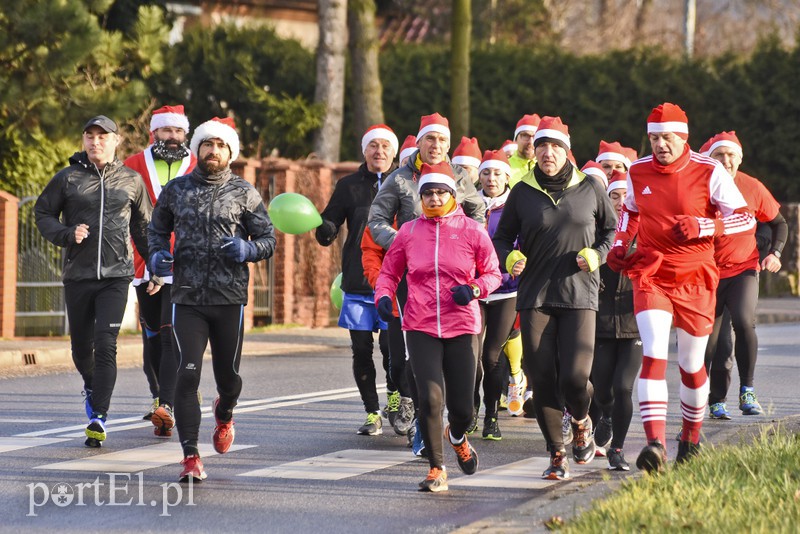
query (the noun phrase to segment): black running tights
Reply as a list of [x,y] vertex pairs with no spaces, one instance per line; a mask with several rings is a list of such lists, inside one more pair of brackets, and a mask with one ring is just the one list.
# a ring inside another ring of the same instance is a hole
[[633,408],[632,399],[632,390],[642,362],[642,343],[640,339],[608,339],[598,338],[595,343],[594,360],[591,373],[594,389],[594,399],[604,417],[612,419],[613,436],[610,448],[623,448],[632,417]]

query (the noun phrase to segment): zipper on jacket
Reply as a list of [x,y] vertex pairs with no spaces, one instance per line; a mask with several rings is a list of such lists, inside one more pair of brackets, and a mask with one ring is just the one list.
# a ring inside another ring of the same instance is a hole
[[437,219],[436,224],[434,257],[435,277],[436,303],[436,309],[437,327],[438,337],[442,338],[441,319],[440,287],[439,274],[439,264],[438,260],[439,256],[438,252],[439,244],[440,223]]
[[212,246],[211,240],[213,231],[212,226],[212,220],[214,205],[219,189],[222,185],[216,185],[214,187],[208,213],[207,222],[208,235],[207,240],[207,248],[208,258],[206,275],[203,286],[207,288],[211,269]]
[[109,164],[108,162],[104,167],[101,173],[95,164],[94,166],[99,176],[100,184],[100,194],[99,227],[97,257],[97,267],[96,276],[99,281],[101,277],[102,247],[103,237],[103,225],[104,203],[104,176]]

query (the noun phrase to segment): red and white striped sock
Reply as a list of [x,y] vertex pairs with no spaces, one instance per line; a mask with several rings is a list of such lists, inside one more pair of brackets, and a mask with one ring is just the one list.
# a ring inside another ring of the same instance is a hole
[[678,359],[681,376],[680,396],[683,421],[681,440],[699,444],[701,430],[707,404],[709,392],[709,383],[704,364],[705,352],[708,336],[695,337],[678,327],[677,331],[678,343]]
[[637,322],[643,344],[643,360],[642,369],[637,387],[640,412],[646,436],[648,442],[658,439],[662,444],[666,444],[666,421],[668,394],[666,375],[669,335],[672,318],[672,314],[663,310],[645,310],[636,315]]

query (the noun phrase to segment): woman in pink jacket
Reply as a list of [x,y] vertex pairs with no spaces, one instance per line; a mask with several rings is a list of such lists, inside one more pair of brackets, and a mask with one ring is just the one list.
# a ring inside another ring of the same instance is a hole
[[[500,285],[501,279],[497,258],[491,240],[482,225],[467,217],[455,201],[456,186],[451,166],[446,162],[430,166],[423,163],[418,186],[424,214],[400,227],[396,238],[387,252],[376,285],[375,300],[380,316],[390,318],[392,311],[392,300],[403,273],[407,270],[408,298],[403,321],[410,361],[418,391],[420,428],[428,454],[430,470],[426,479],[420,483],[420,490],[436,492],[448,490],[443,458],[443,434],[455,450],[459,467],[468,475],[474,474],[478,466],[478,455],[468,442],[465,432],[471,423],[473,414],[473,394],[476,374],[478,338],[482,323],[477,299],[486,297]],[[448,427],[442,431],[442,414],[445,403],[448,410]]]

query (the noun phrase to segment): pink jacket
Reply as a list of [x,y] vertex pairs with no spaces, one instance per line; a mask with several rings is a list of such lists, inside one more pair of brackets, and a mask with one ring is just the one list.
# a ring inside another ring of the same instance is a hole
[[475,283],[480,289],[480,298],[484,298],[500,286],[501,280],[497,257],[492,242],[483,226],[465,215],[461,207],[457,209],[446,216],[429,219],[422,216],[403,225],[385,256],[375,288],[375,305],[383,296],[394,297],[399,282],[407,268],[408,298],[403,317],[403,330],[420,331],[439,338],[450,338],[465,334],[479,334],[481,327],[479,303],[475,298],[465,307],[454,302],[450,289],[459,285]]

